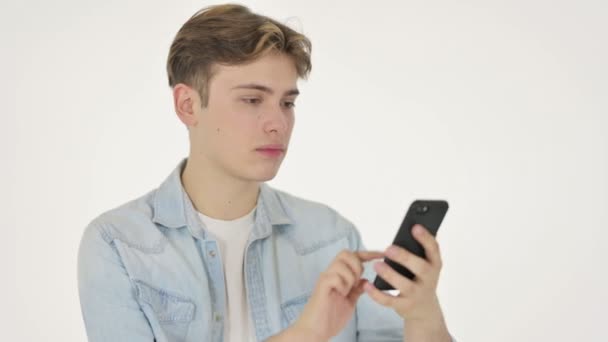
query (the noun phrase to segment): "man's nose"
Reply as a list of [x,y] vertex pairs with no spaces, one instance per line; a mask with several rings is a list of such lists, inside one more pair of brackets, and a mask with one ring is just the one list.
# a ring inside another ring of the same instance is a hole
[[264,118],[264,129],[267,131],[285,132],[287,128],[288,123],[287,122],[287,118],[286,114],[283,109],[280,105],[274,105],[268,108],[263,116]]

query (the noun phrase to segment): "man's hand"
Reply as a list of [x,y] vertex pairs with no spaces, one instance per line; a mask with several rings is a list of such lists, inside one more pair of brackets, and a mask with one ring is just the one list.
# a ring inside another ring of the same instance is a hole
[[424,335],[410,329],[425,330],[436,336],[444,336],[440,340],[450,340],[436,293],[442,262],[438,243],[433,235],[420,225],[414,225],[413,230],[413,235],[421,244],[425,250],[426,260],[398,246],[390,246],[385,253],[388,258],[406,267],[417,276],[412,280],[403,276],[394,270],[387,264],[382,261],[375,264],[374,268],[379,275],[396,289],[400,291],[398,296],[394,296],[384,293],[376,288],[369,282],[365,283],[364,288],[370,297],[379,304],[393,308],[405,321],[408,327],[406,331],[420,335]]
[[310,341],[326,341],[340,332],[348,322],[355,311],[357,300],[364,291],[363,287],[366,281],[361,278],[363,271],[363,262],[384,257],[381,252],[362,251],[354,252],[343,250],[320,276],[312,295],[299,318],[294,324],[293,328],[308,337]]

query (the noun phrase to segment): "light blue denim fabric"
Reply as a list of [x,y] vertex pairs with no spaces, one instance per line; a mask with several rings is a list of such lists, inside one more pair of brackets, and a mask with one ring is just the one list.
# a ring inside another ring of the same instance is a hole
[[[78,282],[81,308],[89,341],[167,342],[171,341],[222,342],[225,319],[225,280],[217,241],[205,228],[182,185],[180,176],[187,161],[185,157],[166,180],[159,187],[136,199],[101,214],[88,224],[81,239],[78,257]],[[262,183],[258,199],[254,227],[250,234],[244,262],[247,297],[257,340],[262,341],[288,327],[297,319],[313,290],[319,276],[342,249],[357,250],[364,249],[359,233],[353,224],[328,206],[296,197]],[[403,320],[392,310],[378,305],[364,294],[357,304],[356,313],[341,333],[331,340],[335,342],[358,341],[403,341]],[[375,275],[368,262],[364,276],[372,281]]]

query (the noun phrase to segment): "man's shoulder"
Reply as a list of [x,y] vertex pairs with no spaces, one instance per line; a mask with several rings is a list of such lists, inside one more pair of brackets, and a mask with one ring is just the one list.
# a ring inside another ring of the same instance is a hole
[[322,221],[346,221],[338,223],[351,224],[343,215],[331,206],[323,202],[299,196],[287,191],[272,187],[269,187],[273,193],[277,198],[290,217],[295,221],[299,221],[309,219],[314,219]]
[[284,190],[272,188],[273,193],[274,193],[292,221],[290,229],[286,230],[293,240],[299,242],[299,244],[319,247],[319,244],[330,243],[342,239],[357,239],[358,233],[354,224],[337,210],[328,204],[318,201],[298,196]]
[[140,249],[152,251],[159,248],[158,244],[161,240],[162,236],[157,227],[152,220],[154,211],[153,203],[155,194],[158,189],[153,189],[144,194],[105,211],[101,213],[90,221],[85,230],[84,236],[98,234],[108,243],[118,239],[134,247],[139,247]]

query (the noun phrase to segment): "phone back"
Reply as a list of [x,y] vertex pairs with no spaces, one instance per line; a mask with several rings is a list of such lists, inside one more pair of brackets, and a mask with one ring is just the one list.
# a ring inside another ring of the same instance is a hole
[[[416,224],[422,224],[435,237],[449,207],[447,201],[443,200],[416,200],[410,206],[392,244],[400,246],[425,259],[424,247],[412,236],[411,231],[412,227]],[[385,262],[402,275],[410,279],[414,279],[415,275],[407,268],[385,257]],[[394,288],[378,275],[373,283],[377,288],[383,290],[392,290]]]

